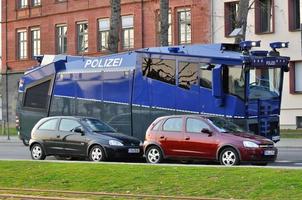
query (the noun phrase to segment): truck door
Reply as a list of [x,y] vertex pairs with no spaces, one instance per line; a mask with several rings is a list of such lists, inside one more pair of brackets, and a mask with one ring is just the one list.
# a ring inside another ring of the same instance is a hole
[[26,144],[31,137],[31,131],[34,125],[43,117],[47,117],[52,89],[53,81],[53,77],[48,77],[37,81],[32,84],[28,85],[24,92],[23,99],[19,109],[20,137]]

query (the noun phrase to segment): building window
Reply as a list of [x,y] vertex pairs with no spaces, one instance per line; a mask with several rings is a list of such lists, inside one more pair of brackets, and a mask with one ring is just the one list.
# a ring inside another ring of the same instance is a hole
[[38,28],[33,28],[35,29],[31,29],[31,45],[32,55],[33,57],[39,55],[40,55],[41,44],[40,37],[40,29]]
[[224,10],[225,30],[225,37],[229,37],[232,32],[236,27],[236,18],[238,10],[239,2],[237,1],[235,2],[227,2],[223,5],[225,6]]
[[100,51],[107,50],[108,48],[108,41],[110,26],[110,19],[108,18],[104,19],[100,19],[98,20],[99,32],[99,49]]
[[18,30],[17,32],[18,48],[18,59],[26,59],[27,57],[27,31],[25,30]]
[[[172,21],[171,12],[169,9],[168,20],[168,45],[172,45],[173,44],[172,35]],[[161,28],[160,17],[160,13],[158,10],[157,15],[157,34],[156,32],[157,36],[157,44],[158,46],[162,45],[160,43],[160,34]]]
[[191,10],[189,9],[178,10],[178,38],[179,44],[190,44],[191,42]]
[[122,16],[122,48],[125,49],[129,49],[134,48],[134,23],[133,16],[131,15],[129,16]]
[[302,129],[302,116],[297,116],[296,119],[296,124],[298,129]]
[[78,23],[77,26],[78,42],[78,47],[77,49],[79,53],[88,52],[88,23],[86,22],[81,22],[83,23]]
[[33,7],[38,6],[42,5],[41,4],[41,0],[32,0],[31,4]]
[[255,15],[256,19],[255,21],[256,33],[270,33],[274,31],[273,21],[274,13],[274,4],[273,0],[256,0],[255,3]]
[[292,31],[296,30],[300,30],[300,0],[289,0],[289,5],[288,3],[289,11],[289,30]]
[[56,48],[57,54],[66,54],[67,52],[67,26],[65,25],[57,25],[56,28]]
[[289,73],[290,79],[289,77],[290,83],[290,93],[293,94],[302,93],[302,78],[301,80],[302,72],[302,61],[299,61],[295,62],[290,62],[290,69]]
[[29,7],[28,6],[28,0],[18,0],[18,8],[21,9]]

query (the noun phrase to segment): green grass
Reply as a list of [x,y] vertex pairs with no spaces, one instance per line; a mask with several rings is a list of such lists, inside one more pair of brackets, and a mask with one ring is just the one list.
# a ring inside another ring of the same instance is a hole
[[[16,136],[17,134],[17,129],[13,127],[11,128],[9,128],[9,132],[10,136]],[[7,135],[7,131],[5,128],[4,133],[1,126],[0,127],[0,135]]]
[[302,130],[297,130],[283,129],[280,134],[281,135],[281,139],[284,138],[302,138]]
[[110,192],[140,194],[166,195],[228,198],[243,199],[302,199],[302,170],[255,168],[236,167],[228,168],[206,167],[200,167],[188,166],[184,167],[168,166],[111,164],[91,163],[60,163],[17,161],[0,161],[0,187],[27,188],[64,190]]

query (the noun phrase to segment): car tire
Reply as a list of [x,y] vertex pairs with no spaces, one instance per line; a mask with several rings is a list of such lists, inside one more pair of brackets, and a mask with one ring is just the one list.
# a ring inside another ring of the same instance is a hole
[[104,151],[102,147],[100,145],[96,145],[92,147],[89,153],[89,160],[92,161],[97,162],[104,161],[106,160],[106,156]]
[[159,147],[155,146],[152,146],[148,148],[146,152],[146,159],[147,163],[155,164],[160,163],[161,163],[163,159],[163,155],[161,149]]
[[234,148],[228,148],[230,147],[223,149],[220,154],[219,157],[219,161],[221,165],[227,166],[231,166],[238,165],[240,163],[239,156],[237,152]]
[[27,139],[22,139],[22,141],[25,146],[29,146],[29,140]]
[[45,153],[41,145],[39,144],[34,144],[31,148],[31,156],[33,160],[44,160],[46,157]]

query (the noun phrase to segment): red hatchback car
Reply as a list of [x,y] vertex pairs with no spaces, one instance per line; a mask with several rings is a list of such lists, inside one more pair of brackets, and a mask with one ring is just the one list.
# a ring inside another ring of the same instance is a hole
[[176,115],[157,118],[149,127],[146,133],[144,145],[144,150],[147,162],[150,163],[159,163],[163,161],[163,159],[170,158],[182,160],[205,160],[218,161],[223,165],[231,166],[240,164],[242,162],[248,162],[254,164],[265,165],[269,162],[274,162],[276,159],[278,151],[274,146],[274,142],[266,138],[248,133],[244,131],[235,124],[220,117],[213,116],[193,115]]

